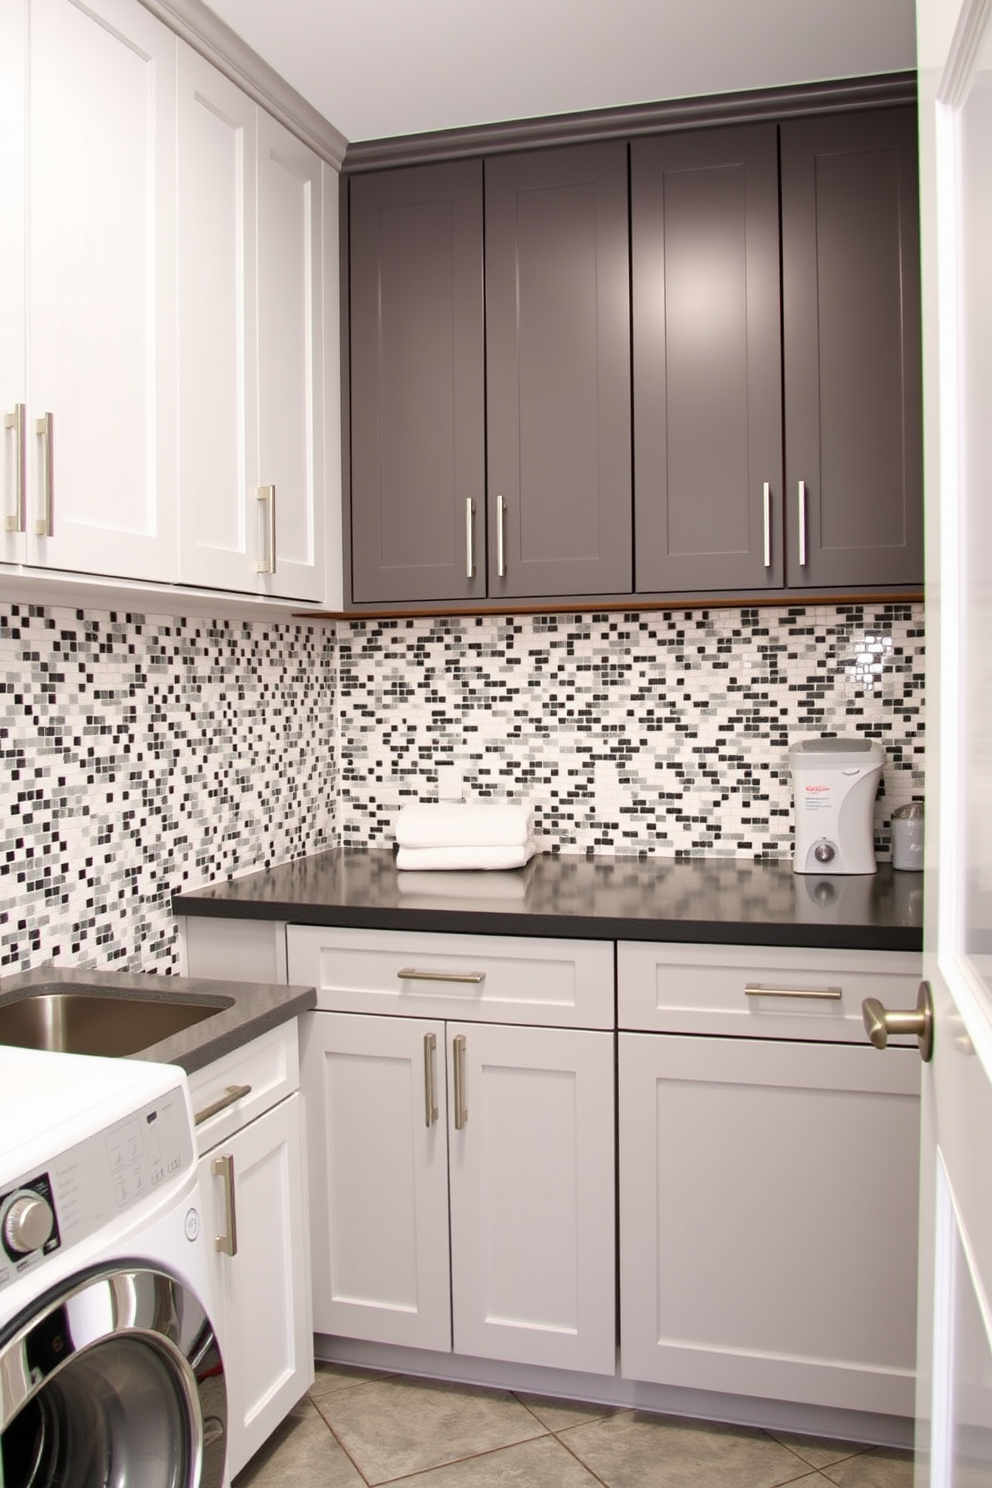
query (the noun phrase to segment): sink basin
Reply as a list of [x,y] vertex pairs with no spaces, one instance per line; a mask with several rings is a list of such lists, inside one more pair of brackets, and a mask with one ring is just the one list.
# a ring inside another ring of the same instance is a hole
[[43,1050],[105,1056],[123,1056],[141,1051],[222,1011],[233,1004],[230,998],[208,1003],[186,1000],[150,999],[105,993],[92,988],[77,991],[41,989],[0,1007],[0,1044]]

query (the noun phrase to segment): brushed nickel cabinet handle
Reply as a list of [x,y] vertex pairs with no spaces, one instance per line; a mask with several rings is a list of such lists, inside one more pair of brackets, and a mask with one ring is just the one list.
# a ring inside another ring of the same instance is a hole
[[815,989],[781,988],[749,983],[745,988],[746,996],[762,996],[822,1000],[839,1000],[842,996],[842,989],[838,987],[828,987]]
[[425,1096],[425,1124],[428,1129],[437,1121],[439,1113],[436,1101],[434,1078],[434,1059],[437,1043],[437,1038],[435,1033],[424,1034],[424,1074]]
[[253,1088],[250,1084],[227,1086],[225,1094],[194,1115],[194,1124],[199,1125],[249,1094]]
[[798,486],[799,549],[799,565],[804,567],[807,563],[807,509],[805,481],[799,481]]
[[771,566],[771,503],[770,482],[763,482],[763,544],[764,566],[767,568]]
[[470,580],[475,577],[476,570],[474,553],[475,543],[475,501],[469,497],[466,501],[466,577]]
[[870,1041],[876,1049],[885,1049],[890,1036],[917,1036],[921,1059],[927,1063],[933,1058],[934,1026],[932,997],[929,983],[923,980],[919,985],[917,1006],[912,1010],[887,1010],[877,998],[865,999],[862,1004],[863,1021]]
[[506,505],[503,495],[499,493],[497,501],[497,574],[500,578],[505,577],[506,571],[505,542],[505,527]]
[[404,967],[397,972],[397,978],[405,980],[425,980],[478,985],[484,982],[486,973],[482,972],[467,972],[461,973]]
[[275,496],[276,490],[274,485],[256,487],[256,498],[259,503],[265,503],[266,509],[264,514],[265,526],[260,536],[259,548],[262,555],[256,562],[255,571],[259,573],[272,574],[276,572]]
[[6,531],[13,533],[26,533],[26,406],[18,402],[13,410],[5,415],[5,429],[15,431],[15,511],[7,514],[5,522]]
[[35,532],[37,536],[50,537],[54,535],[54,460],[53,437],[53,414],[49,412],[35,421],[36,434],[41,438],[43,447],[43,488],[44,496],[43,515],[35,522]]
[[465,1100],[466,1090],[465,1057],[467,1040],[465,1036],[454,1036],[453,1043],[454,1092],[454,1125],[456,1130],[463,1130],[469,1117]]
[[228,1154],[213,1158],[211,1166],[212,1175],[222,1178],[224,1186],[224,1223],[225,1233],[215,1238],[215,1250],[232,1257],[236,1255],[238,1247],[237,1234],[234,1158]]

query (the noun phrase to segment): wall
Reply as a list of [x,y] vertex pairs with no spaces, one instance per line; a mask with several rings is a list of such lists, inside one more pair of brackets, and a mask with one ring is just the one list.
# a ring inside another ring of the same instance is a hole
[[785,608],[351,623],[332,626],[98,612],[0,604],[0,689],[2,696],[0,970],[26,969],[47,963],[172,970],[178,956],[170,893],[335,845],[388,845],[401,801],[436,794],[438,760],[462,764],[469,795],[532,798],[542,847],[563,852],[788,855],[792,805],[784,756],[793,739],[822,732],[859,732],[881,739],[889,755],[876,815],[878,851],[887,853],[890,810],[923,788],[923,634],[921,606]]

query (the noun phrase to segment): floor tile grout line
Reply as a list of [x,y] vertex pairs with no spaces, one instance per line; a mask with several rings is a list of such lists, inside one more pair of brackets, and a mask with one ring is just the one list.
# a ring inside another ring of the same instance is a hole
[[611,1488],[611,1485],[583,1460],[563,1439],[560,1433],[552,1433],[555,1439],[584,1470],[589,1473],[592,1478],[604,1488]]
[[428,1474],[494,1456],[517,1447],[548,1438],[554,1438],[554,1432],[544,1431],[541,1435],[525,1438],[520,1441],[507,1443],[479,1452],[455,1458],[450,1461],[419,1469],[405,1475],[378,1481],[375,1485],[370,1484],[368,1488],[391,1488],[398,1484],[412,1483]]
[[373,1488],[371,1480],[367,1477],[323,1413],[314,1400],[315,1408],[325,1427],[342,1452],[353,1467],[366,1488]]
[[839,1456],[830,1463],[818,1466],[802,1456],[801,1451],[789,1442],[781,1439],[774,1431],[767,1428],[760,1428],[765,1436],[779,1446],[789,1451],[806,1467],[810,1470],[822,1473],[825,1467],[838,1465],[855,1459],[868,1453],[873,1449],[867,1446],[858,1448],[843,1455]]

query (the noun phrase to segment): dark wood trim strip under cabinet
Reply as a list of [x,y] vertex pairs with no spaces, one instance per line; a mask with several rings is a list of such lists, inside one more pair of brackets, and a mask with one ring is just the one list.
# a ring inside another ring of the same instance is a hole
[[572,113],[375,140],[348,143],[341,172],[367,171],[568,144],[589,143],[676,131],[769,121],[917,102],[916,72],[898,72],[840,80],[766,88],[719,95],[706,95],[647,104]]
[[674,611],[727,608],[781,607],[806,609],[818,605],[836,606],[923,603],[923,590],[878,591],[855,593],[800,593],[783,590],[773,594],[680,594],[658,598],[633,594],[620,598],[613,597],[600,600],[586,596],[573,599],[479,606],[436,606],[365,608],[343,611],[307,611],[294,614],[297,619],[359,622],[363,621],[494,616]]

